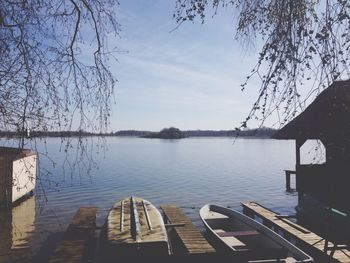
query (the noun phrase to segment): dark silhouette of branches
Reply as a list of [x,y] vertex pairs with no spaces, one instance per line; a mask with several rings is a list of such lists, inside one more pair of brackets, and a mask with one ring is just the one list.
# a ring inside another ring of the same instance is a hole
[[[59,132],[75,130],[80,131],[86,130],[102,133],[106,132],[109,123],[110,109],[116,80],[109,68],[108,60],[114,58],[114,54],[117,50],[108,42],[109,38],[118,36],[120,29],[117,19],[116,10],[119,4],[116,0],[0,0],[0,131],[16,132],[19,137],[19,148],[28,147],[38,152],[41,162],[45,161],[55,167],[57,161],[46,148],[46,139],[35,139],[25,140],[27,130],[41,131],[45,132],[54,130]],[[62,138],[60,151],[66,155],[62,166],[65,171],[81,176],[85,174],[89,175],[92,168],[97,167],[92,157],[95,150],[100,147],[100,139],[96,144],[83,138],[72,139],[68,138]],[[37,194],[46,202],[46,189],[57,188],[59,182],[53,181],[50,170],[39,164],[37,179]],[[7,140],[5,144],[13,144],[15,140]],[[45,148],[37,147],[37,143],[45,145]]]
[[115,11],[119,4],[117,0],[55,0],[51,1],[41,0],[31,1],[13,0],[1,0],[0,6],[0,129],[23,132],[28,129],[47,131],[53,129],[57,130],[84,129],[103,131],[107,129],[110,113],[110,107],[116,80],[108,66],[108,58],[114,58],[113,54],[116,50],[108,47],[108,35],[117,36],[120,30]]
[[278,124],[282,125],[293,118],[304,107],[307,100],[313,98],[334,81],[341,78],[349,78],[350,32],[350,2],[345,0],[326,0],[322,1],[300,0],[176,0],[176,6],[174,17],[179,25],[186,21],[194,21],[197,17],[203,24],[210,10],[215,17],[219,8],[232,8],[236,10],[236,38],[246,41],[251,41],[255,39],[263,40],[262,46],[257,63],[241,86],[242,91],[246,88],[253,77],[258,78],[261,84],[256,100],[249,114],[240,127],[247,127],[247,122],[254,118],[262,123],[274,113],[278,118]]

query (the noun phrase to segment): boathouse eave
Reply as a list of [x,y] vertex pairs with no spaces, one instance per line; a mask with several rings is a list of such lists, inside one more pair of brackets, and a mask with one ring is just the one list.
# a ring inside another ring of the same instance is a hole
[[323,141],[346,141],[350,139],[350,80],[344,81],[336,81],[329,87],[320,93],[312,103],[300,114],[273,135],[272,138],[277,139],[293,139],[298,140],[315,139],[319,139]]

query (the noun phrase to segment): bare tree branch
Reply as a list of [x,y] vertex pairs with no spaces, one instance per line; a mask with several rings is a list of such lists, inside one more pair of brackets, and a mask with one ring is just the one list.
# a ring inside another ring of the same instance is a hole
[[262,124],[273,115],[278,118],[278,125],[282,125],[290,120],[305,107],[310,98],[314,97],[336,80],[350,77],[350,2],[345,0],[327,0],[323,1],[301,0],[177,0],[174,16],[179,25],[185,21],[192,21],[199,18],[203,24],[208,12],[212,11],[214,17],[219,7],[236,9],[236,39],[247,41],[253,41],[257,39],[262,39],[263,43],[257,63],[241,86],[243,91],[253,78],[259,79],[261,84],[256,100],[241,127],[246,127],[250,119],[255,119]]
[[87,129],[94,131],[105,131],[109,125],[110,107],[116,80],[109,67],[107,60],[116,49],[109,50],[107,43],[110,34],[119,35],[120,29],[115,12],[119,4],[117,0],[95,0],[13,1],[5,0],[0,2],[0,66],[0,129],[23,131],[28,128],[40,130]]

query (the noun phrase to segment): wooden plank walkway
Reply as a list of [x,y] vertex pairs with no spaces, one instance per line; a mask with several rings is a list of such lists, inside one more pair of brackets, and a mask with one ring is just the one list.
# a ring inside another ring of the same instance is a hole
[[94,234],[96,226],[96,213],[97,209],[94,207],[83,207],[79,208],[67,229],[60,244],[59,244],[49,262],[52,263],[74,263],[91,262],[94,255]]
[[[175,234],[182,246],[182,250],[175,250],[173,254],[182,254],[180,253],[189,254],[199,254],[214,253],[215,249],[211,246],[198,229],[192,222],[181,210],[178,206],[171,205],[161,206],[164,215],[165,223],[175,224],[175,226],[171,227]],[[176,226],[178,224],[184,224],[179,226],[180,225]]]
[[[296,245],[310,254],[315,258],[315,255],[323,260],[327,260],[330,262],[345,262],[350,263],[350,250],[346,249],[339,249],[335,250],[333,257],[331,258],[323,252],[324,250],[325,240],[321,237],[314,233],[291,221],[286,218],[281,217],[277,214],[271,210],[257,203],[253,202],[246,202],[242,203],[243,209],[243,213],[253,218],[256,216],[260,217],[265,225],[271,228],[272,227],[276,230],[280,230],[285,233],[285,239],[293,239],[296,241]],[[332,247],[335,245],[331,242],[329,242],[327,247]]]

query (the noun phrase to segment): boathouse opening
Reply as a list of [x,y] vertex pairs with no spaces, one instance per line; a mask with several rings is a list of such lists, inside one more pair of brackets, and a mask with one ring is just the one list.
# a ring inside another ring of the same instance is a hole
[[308,166],[315,165],[320,165],[325,163],[326,161],[326,149],[324,145],[321,140],[306,140],[304,144],[301,146],[300,151],[300,155],[301,155],[300,159],[301,165],[310,165]]

